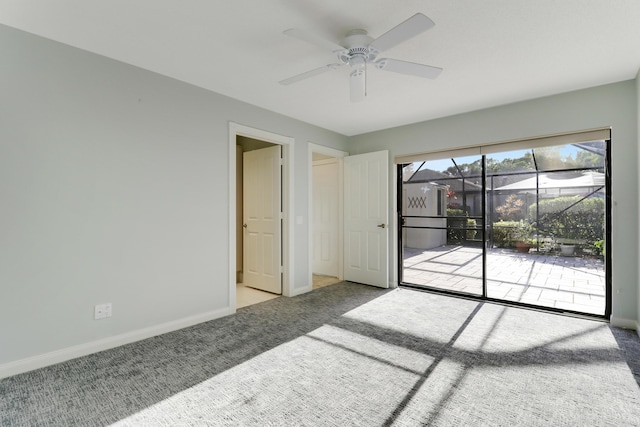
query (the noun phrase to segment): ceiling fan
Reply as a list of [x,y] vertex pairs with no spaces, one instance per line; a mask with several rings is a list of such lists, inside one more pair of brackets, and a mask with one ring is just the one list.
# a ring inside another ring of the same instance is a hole
[[442,72],[442,68],[394,59],[378,58],[380,53],[397,45],[435,26],[433,21],[421,13],[417,13],[392,29],[375,39],[369,36],[366,30],[356,29],[350,31],[342,41],[338,44],[301,30],[293,28],[286,30],[284,34],[330,50],[337,55],[339,62],[326,65],[280,81],[281,85],[288,85],[323,73],[347,65],[351,68],[350,77],[350,97],[352,102],[362,101],[366,94],[366,70],[368,64],[372,64],[377,69],[421,77],[434,79]]

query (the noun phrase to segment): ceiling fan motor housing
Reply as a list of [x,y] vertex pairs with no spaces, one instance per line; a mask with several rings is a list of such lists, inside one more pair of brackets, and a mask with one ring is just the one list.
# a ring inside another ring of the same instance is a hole
[[368,35],[366,30],[357,29],[349,32],[345,38],[343,43],[346,49],[346,50],[339,52],[337,56],[342,63],[348,64],[353,68],[364,68],[365,64],[375,59],[377,52],[369,48],[369,43],[374,40]]

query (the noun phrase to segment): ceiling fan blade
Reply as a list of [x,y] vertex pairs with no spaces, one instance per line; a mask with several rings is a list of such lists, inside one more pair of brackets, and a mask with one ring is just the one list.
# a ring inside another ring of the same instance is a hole
[[351,102],[360,102],[364,100],[366,93],[366,70],[363,68],[357,69],[351,72],[350,77],[350,96]]
[[323,38],[315,34],[311,33],[296,28],[292,28],[284,31],[283,33],[294,38],[295,38],[331,51],[340,51],[346,49],[340,45],[329,40]]
[[435,26],[435,23],[429,18],[421,13],[417,13],[411,17],[382,35],[370,43],[369,47],[381,52],[393,47]]
[[333,70],[341,66],[342,64],[335,63],[333,64],[328,64],[324,66],[299,74],[283,80],[279,82],[282,85],[289,85],[308,78],[321,74],[328,71]]
[[392,59],[387,59],[386,58],[375,62],[376,68],[387,71],[390,71],[402,74],[412,75],[420,77],[434,79],[438,77],[443,70],[442,68],[427,65]]

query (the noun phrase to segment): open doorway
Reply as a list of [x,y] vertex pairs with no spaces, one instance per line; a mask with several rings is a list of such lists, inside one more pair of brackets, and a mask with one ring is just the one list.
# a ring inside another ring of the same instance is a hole
[[[282,236],[281,215],[282,210],[281,145],[239,135],[236,138],[236,280],[236,309],[276,298],[282,294],[282,278],[280,257]],[[266,199],[268,206],[264,206],[262,198]]]
[[348,153],[314,144],[310,144],[309,155],[310,166],[309,183],[309,201],[310,223],[309,229],[310,243],[310,267],[312,288],[315,289],[341,282],[343,278],[343,203],[342,199],[343,189],[343,164],[342,159]]
[[[229,293],[228,306],[232,312],[241,307],[276,298],[281,295],[292,296],[290,283],[292,263],[290,249],[292,245],[291,215],[292,197],[289,160],[293,154],[294,139],[230,122],[229,143],[229,183],[229,219],[230,223],[229,244]],[[259,283],[252,279],[252,275],[268,282]],[[253,182],[247,188],[247,181]],[[267,244],[269,251],[263,250]]]

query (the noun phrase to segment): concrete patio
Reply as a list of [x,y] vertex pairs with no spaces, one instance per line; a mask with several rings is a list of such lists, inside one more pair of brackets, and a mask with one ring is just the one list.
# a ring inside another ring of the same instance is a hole
[[[603,315],[605,311],[605,272],[603,260],[595,258],[533,254],[523,254],[507,249],[489,249],[487,253],[487,297],[532,304],[545,307],[552,307],[592,314]],[[455,246],[441,246],[432,250],[404,248],[404,263],[403,282],[477,295],[482,295],[482,248]]]

